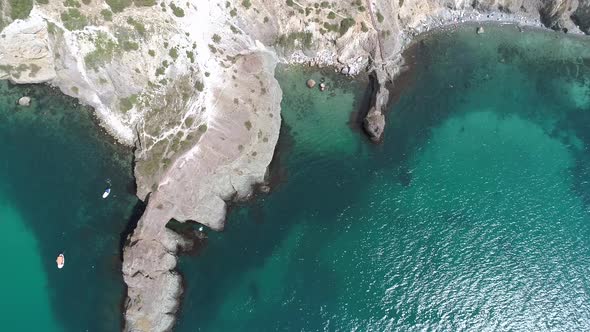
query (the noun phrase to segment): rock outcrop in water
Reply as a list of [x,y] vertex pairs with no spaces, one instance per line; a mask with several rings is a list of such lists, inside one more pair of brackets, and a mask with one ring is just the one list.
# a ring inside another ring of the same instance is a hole
[[378,87],[364,126],[373,141],[381,141],[385,127],[385,109],[388,98],[386,84],[398,75],[403,66],[402,52],[415,36],[430,29],[466,21],[501,21],[547,27],[569,32],[590,31],[590,2],[585,0],[487,0],[471,1],[431,0],[327,2],[314,1],[214,0],[200,2],[170,1],[73,1],[49,0],[44,2],[0,0],[0,78],[19,83],[49,83],[94,108],[104,127],[121,142],[136,147],[136,177],[139,197],[150,202],[125,250],[123,274],[129,288],[125,317],[127,331],[167,331],[173,326],[181,292],[180,275],[175,271],[177,250],[186,244],[182,238],[166,227],[168,220],[195,221],[218,230],[223,228],[227,201],[247,198],[252,192],[253,185],[264,181],[279,133],[281,92],[273,76],[276,62],[334,66],[342,73],[353,75],[366,71],[374,72]]

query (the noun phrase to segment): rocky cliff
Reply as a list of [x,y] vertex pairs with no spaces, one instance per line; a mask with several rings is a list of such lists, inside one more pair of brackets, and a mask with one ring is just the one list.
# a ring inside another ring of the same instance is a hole
[[354,75],[362,71],[372,71],[378,84],[377,92],[364,125],[373,141],[380,141],[384,131],[387,90],[385,86],[404,68],[401,53],[417,34],[444,25],[466,21],[507,21],[550,28],[571,33],[590,32],[590,0],[355,0],[347,1],[293,0],[220,0],[198,1],[156,0],[0,0],[0,79],[9,79],[16,83],[47,83],[93,107],[103,126],[121,143],[135,146],[137,195],[149,204],[125,250],[123,272],[128,288],[124,328],[129,331],[166,331],[172,329],[181,291],[181,279],[176,270],[176,253],[187,243],[165,225],[172,219],[197,222],[217,230],[223,229],[227,201],[248,198],[254,185],[264,181],[279,133],[281,91],[273,75],[276,62],[333,66],[345,74]]

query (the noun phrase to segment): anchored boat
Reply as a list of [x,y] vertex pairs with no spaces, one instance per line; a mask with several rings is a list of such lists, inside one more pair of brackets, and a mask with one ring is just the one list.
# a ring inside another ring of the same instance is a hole
[[62,269],[65,263],[65,258],[63,254],[59,254],[56,260],[57,265],[58,269]]

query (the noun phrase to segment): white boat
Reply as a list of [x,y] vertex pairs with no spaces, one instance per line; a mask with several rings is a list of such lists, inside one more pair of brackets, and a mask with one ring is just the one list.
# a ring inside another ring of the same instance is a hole
[[103,199],[108,197],[110,195],[111,189],[109,188],[107,188],[104,192],[102,196]]
[[58,269],[62,269],[65,263],[65,258],[63,254],[59,254],[56,260],[57,265]]

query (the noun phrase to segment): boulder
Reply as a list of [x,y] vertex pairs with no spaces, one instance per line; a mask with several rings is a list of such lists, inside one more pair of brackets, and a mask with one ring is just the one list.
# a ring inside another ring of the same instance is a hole
[[27,96],[22,96],[18,101],[18,105],[23,106],[30,106],[31,100],[31,98]]
[[320,89],[320,91],[325,91],[327,86],[326,85],[325,83],[320,83],[319,87]]
[[369,112],[363,123],[366,132],[371,140],[376,143],[381,141],[383,134],[385,126],[385,118],[384,114],[380,111],[379,112],[374,106]]
[[483,34],[485,32],[484,28],[480,26],[481,27],[477,27],[476,32],[478,34]]
[[313,79],[309,79],[306,83],[308,88],[312,88],[315,87],[316,83]]

